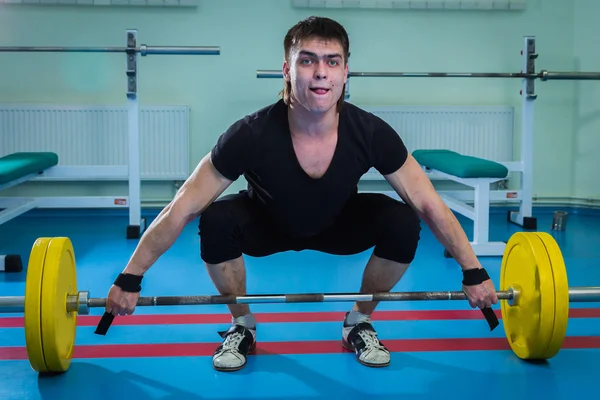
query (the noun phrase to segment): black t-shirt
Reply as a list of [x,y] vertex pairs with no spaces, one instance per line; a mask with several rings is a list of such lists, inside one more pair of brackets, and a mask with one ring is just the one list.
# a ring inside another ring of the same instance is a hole
[[313,235],[332,225],[350,197],[357,192],[359,179],[373,166],[383,175],[393,173],[402,166],[407,156],[407,149],[396,131],[380,118],[349,103],[344,104],[340,113],[337,146],[328,170],[321,178],[314,179],[305,173],[296,157],[289,128],[286,104],[281,100],[234,122],[218,139],[211,153],[213,164],[222,175],[234,182],[241,174],[247,179],[251,197],[263,206],[267,216],[286,234],[297,237]]

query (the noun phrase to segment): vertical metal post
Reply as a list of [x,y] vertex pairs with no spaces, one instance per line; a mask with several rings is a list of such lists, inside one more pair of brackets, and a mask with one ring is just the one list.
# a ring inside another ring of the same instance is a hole
[[126,31],[126,49],[127,65],[126,69],[127,83],[128,134],[128,172],[129,214],[129,224],[127,228],[127,238],[131,239],[140,238],[145,228],[142,224],[141,215],[141,188],[140,165],[140,140],[139,117],[139,104],[137,92],[138,54],[136,50],[137,44],[137,29],[130,29]]
[[[522,81],[522,87],[521,91],[522,103],[521,161],[521,182],[522,194],[518,213],[512,212],[509,216],[510,221],[527,229],[537,229],[537,219],[532,216],[533,178],[533,166],[534,150],[533,146],[534,132],[534,102],[538,96],[535,93],[535,78],[524,78]],[[522,56],[522,68],[524,73],[535,74],[535,61],[539,55],[535,52],[535,36],[525,36],[523,45]]]

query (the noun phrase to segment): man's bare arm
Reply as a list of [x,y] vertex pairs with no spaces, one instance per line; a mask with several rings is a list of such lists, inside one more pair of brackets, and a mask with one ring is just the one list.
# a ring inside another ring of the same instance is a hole
[[209,153],[203,158],[190,176],[181,187],[174,198],[159,214],[145,232],[127,265],[123,272],[138,275],[143,275],[157,259],[171,247],[186,225],[197,217],[217,198],[230,186],[232,182],[220,174],[212,164]]

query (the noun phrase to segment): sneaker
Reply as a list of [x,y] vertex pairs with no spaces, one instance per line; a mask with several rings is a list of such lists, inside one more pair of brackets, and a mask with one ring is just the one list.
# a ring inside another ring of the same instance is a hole
[[366,366],[373,367],[384,367],[390,365],[390,352],[379,340],[376,332],[370,322],[360,322],[355,325],[348,325],[345,320],[342,332],[342,344],[347,350],[355,352],[358,362]]
[[247,328],[241,325],[233,324],[227,331],[219,332],[219,334],[224,340],[220,346],[216,350],[213,356],[213,366],[215,370],[226,372],[241,370],[247,364],[247,355],[255,351],[256,347],[255,331]]

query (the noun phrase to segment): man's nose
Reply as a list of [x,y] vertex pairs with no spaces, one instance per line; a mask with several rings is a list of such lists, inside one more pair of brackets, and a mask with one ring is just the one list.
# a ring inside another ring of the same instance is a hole
[[327,75],[327,69],[325,63],[321,62],[317,62],[315,68],[315,78],[320,79],[325,79]]

